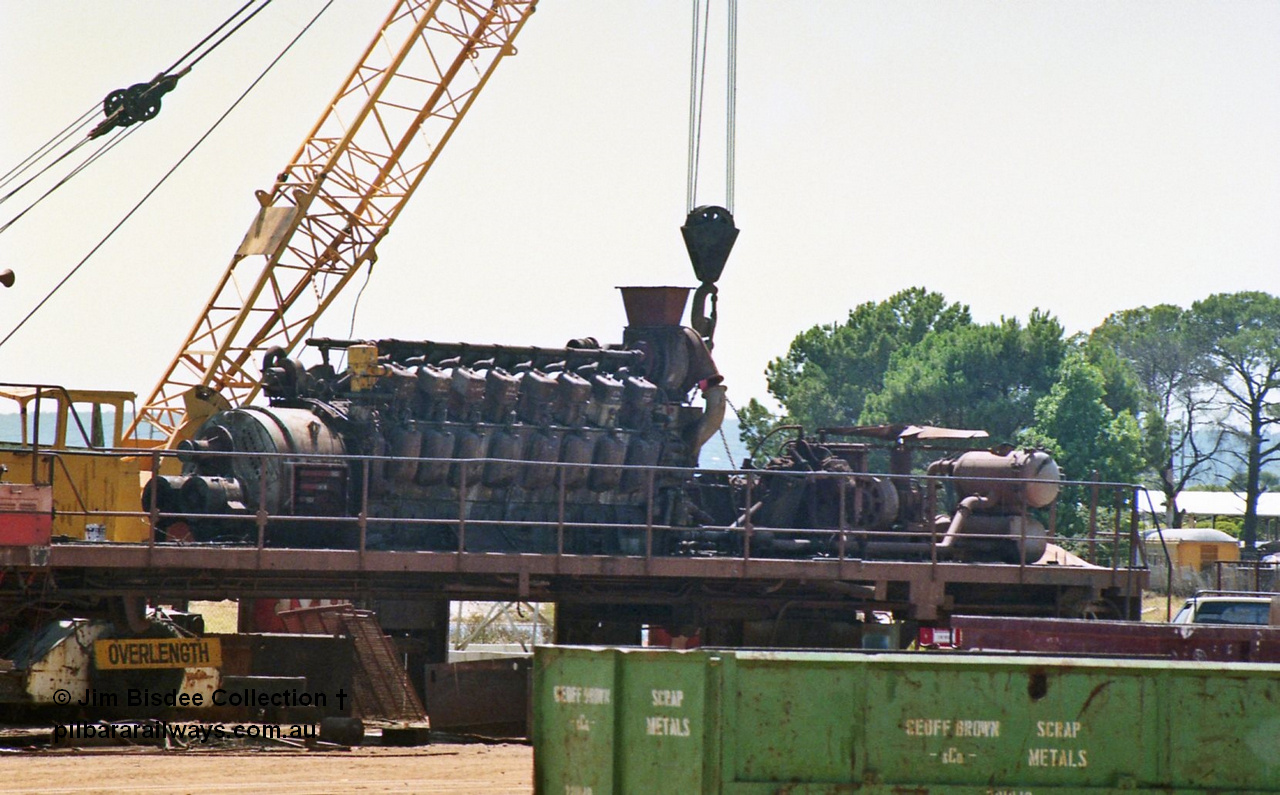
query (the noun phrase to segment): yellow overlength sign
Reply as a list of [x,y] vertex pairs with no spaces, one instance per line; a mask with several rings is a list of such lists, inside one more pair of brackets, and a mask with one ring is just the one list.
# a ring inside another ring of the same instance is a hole
[[98,640],[94,642],[95,663],[98,670],[143,669],[162,669],[204,667],[219,667],[221,663],[220,639],[214,638],[152,638],[148,639],[120,639]]

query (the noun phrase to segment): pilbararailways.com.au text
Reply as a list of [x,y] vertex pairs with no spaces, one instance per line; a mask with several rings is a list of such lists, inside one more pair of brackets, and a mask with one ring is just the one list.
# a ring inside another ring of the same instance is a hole
[[214,741],[258,738],[269,739],[290,739],[305,740],[318,738],[318,727],[314,724],[300,724],[284,727],[277,724],[229,724],[225,723],[197,724],[170,723],[157,720],[149,720],[136,723],[86,723],[54,724],[53,737],[55,744],[66,741],[99,739],[137,741],[156,741],[168,738],[186,743],[208,743]]

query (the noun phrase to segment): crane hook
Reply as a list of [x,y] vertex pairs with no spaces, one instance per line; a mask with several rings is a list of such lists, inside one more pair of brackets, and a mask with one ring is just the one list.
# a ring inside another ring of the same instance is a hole
[[[715,282],[719,279],[739,233],[729,210],[718,206],[706,205],[695,208],[687,217],[681,231],[696,276],[701,284],[695,294],[691,314],[691,325],[710,347],[717,319],[717,289]],[[704,308],[709,297],[712,302],[709,317]]]

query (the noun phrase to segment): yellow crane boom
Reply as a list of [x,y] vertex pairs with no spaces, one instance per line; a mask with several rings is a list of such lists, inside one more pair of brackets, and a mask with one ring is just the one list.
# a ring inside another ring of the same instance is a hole
[[[153,425],[175,443],[217,409],[250,402],[261,386],[254,359],[271,346],[291,351],[309,334],[316,320],[360,270],[376,261],[376,248],[503,57],[514,54],[513,42],[538,0],[398,0],[360,60],[271,190],[256,193],[262,208],[214,292],[162,378],[141,406],[125,440],[140,445],[140,429]],[[264,257],[261,269],[251,268],[249,257]]]

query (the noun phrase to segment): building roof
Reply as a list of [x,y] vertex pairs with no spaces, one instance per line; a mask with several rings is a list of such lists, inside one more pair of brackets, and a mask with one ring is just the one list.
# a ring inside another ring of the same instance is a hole
[[[1167,528],[1162,531],[1164,541],[1168,543],[1194,542],[1207,543],[1227,543],[1238,546],[1238,539],[1222,531],[1210,528]],[[1153,530],[1145,534],[1145,541],[1159,543],[1161,534]]]
[[[1183,491],[1177,495],[1176,502],[1178,511],[1197,516],[1243,516],[1245,511],[1245,493],[1225,491]],[[1138,506],[1140,511],[1150,513],[1153,509],[1158,514],[1163,514],[1165,509],[1165,498],[1163,493],[1157,491],[1139,489],[1138,494]],[[1257,512],[1260,517],[1280,517],[1280,492],[1259,494]]]

